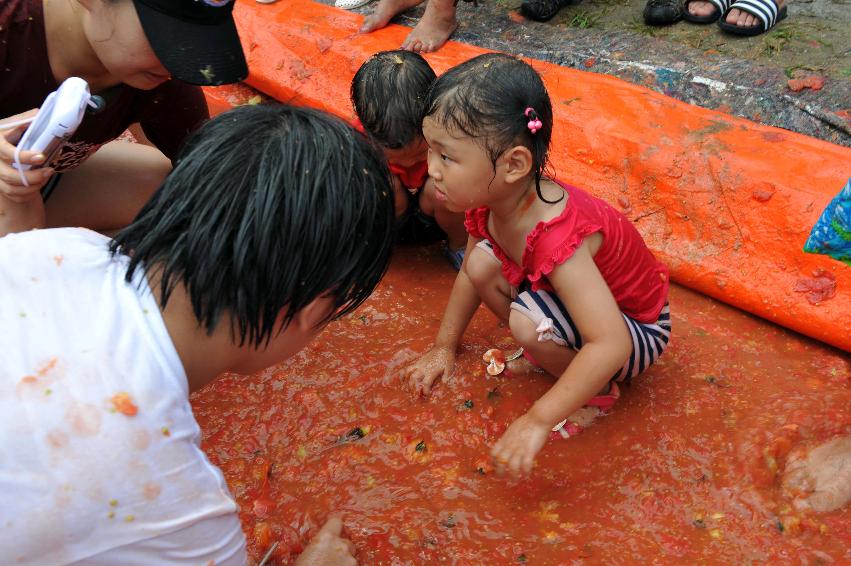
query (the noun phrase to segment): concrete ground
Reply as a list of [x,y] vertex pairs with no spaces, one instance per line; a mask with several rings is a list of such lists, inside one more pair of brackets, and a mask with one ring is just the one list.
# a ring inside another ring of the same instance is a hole
[[[480,0],[478,6],[459,1],[458,13],[460,26],[452,39],[483,47],[536,58],[572,67],[617,76],[684,101],[817,137],[840,145],[851,145],[851,0],[790,0],[789,17],[768,33],[750,39],[726,34],[715,25],[700,26],[683,22],[667,27],[651,27],[644,24],[641,15],[645,0],[575,0],[547,24],[522,19],[517,13],[521,0]],[[425,4],[398,17],[396,23],[415,26]],[[806,79],[815,76],[814,87],[796,91],[789,79]],[[367,14],[376,6],[374,2],[357,11]],[[332,5],[334,0],[321,0]]]

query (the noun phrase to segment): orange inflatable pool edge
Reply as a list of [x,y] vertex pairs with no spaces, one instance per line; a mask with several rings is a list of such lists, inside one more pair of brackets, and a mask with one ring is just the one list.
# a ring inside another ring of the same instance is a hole
[[[670,266],[673,281],[842,349],[851,352],[851,267],[822,256],[806,254],[801,249],[819,214],[851,175],[851,149],[694,106],[613,77],[530,60],[547,82],[556,117],[550,167],[556,177],[583,188],[615,205],[634,222],[655,254]],[[251,72],[246,84],[280,101],[317,107],[351,120],[350,80],[363,61],[377,51],[398,48],[409,29],[395,25],[367,35],[357,33],[363,17],[307,0],[289,0],[270,5],[240,0],[234,11]],[[452,41],[427,58],[438,73],[486,50]],[[213,113],[248,101],[253,91],[241,85],[206,89]],[[835,288],[833,296],[824,297],[810,291],[814,284]]]

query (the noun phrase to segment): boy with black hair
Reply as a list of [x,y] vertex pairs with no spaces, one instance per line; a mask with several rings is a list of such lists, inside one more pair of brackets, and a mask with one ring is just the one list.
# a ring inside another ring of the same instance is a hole
[[[200,434],[188,397],[223,372],[253,373],[297,353],[329,322],[353,310],[372,292],[388,266],[394,217],[389,174],[379,150],[343,122],[318,111],[284,106],[244,106],[219,116],[195,133],[179,156],[174,169],[133,223],[112,240],[82,228],[29,231],[0,238],[0,500],[0,554],[5,562],[29,564],[245,564],[245,542],[235,504],[220,473],[200,450]],[[312,564],[355,564],[352,545],[341,534],[340,520],[332,519],[302,556]]]
[[401,243],[432,243],[445,240],[444,253],[456,270],[460,268],[466,243],[466,233],[463,214],[450,212],[439,199],[429,178],[427,161],[428,147],[422,135],[421,120],[424,99],[436,76],[426,60],[418,54],[403,50],[376,53],[360,67],[352,81],[351,98],[361,127],[383,150],[393,177],[393,185],[398,221],[397,240]]

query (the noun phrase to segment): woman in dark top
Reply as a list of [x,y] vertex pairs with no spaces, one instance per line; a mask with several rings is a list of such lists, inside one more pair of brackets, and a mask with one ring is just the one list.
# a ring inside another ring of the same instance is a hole
[[[0,235],[45,226],[82,226],[107,232],[127,225],[171,168],[171,161],[185,136],[210,116],[200,86],[235,82],[247,76],[247,69],[232,16],[233,2],[228,0],[5,0],[0,6],[0,125],[34,115],[44,99],[71,75],[86,79],[93,94],[99,94],[106,102],[100,112],[86,115],[77,131],[52,164],[26,172],[27,187],[18,171],[12,167],[14,146],[27,126],[0,129]],[[127,127],[137,123],[153,146],[114,141]],[[37,166],[45,163],[32,152],[21,152],[21,162]],[[59,187],[45,204],[41,192],[47,184]]]

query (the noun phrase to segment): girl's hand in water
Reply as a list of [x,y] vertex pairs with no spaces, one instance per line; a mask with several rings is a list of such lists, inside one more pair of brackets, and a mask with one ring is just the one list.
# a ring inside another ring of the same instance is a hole
[[513,422],[491,450],[491,454],[497,473],[501,475],[507,472],[515,478],[527,475],[532,471],[535,457],[541,449],[549,436],[551,428],[548,424],[538,420],[526,413]]
[[336,517],[331,517],[310,542],[295,562],[296,566],[356,566],[355,548],[352,542],[342,534],[342,521]]
[[426,396],[430,393],[432,385],[437,378],[441,376],[448,377],[453,369],[455,360],[454,350],[450,348],[435,346],[415,362],[407,367],[402,373],[411,390],[417,395]]

